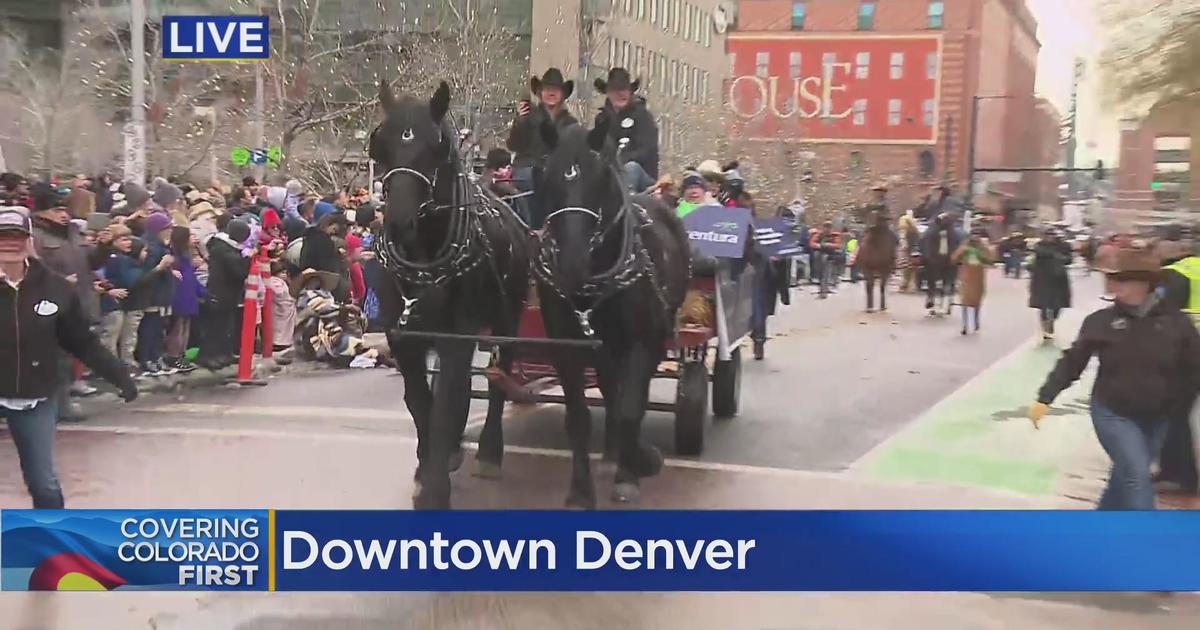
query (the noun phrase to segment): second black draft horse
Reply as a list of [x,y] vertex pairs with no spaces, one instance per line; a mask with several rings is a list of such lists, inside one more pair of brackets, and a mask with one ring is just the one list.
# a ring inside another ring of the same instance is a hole
[[585,397],[585,367],[593,360],[606,408],[606,452],[617,456],[613,500],[635,502],[640,496],[640,479],[658,474],[664,462],[657,448],[641,443],[641,427],[648,406],[650,385],[675,329],[677,312],[684,299],[690,274],[690,256],[687,234],[672,209],[647,196],[629,196],[618,175],[617,151],[603,126],[589,132],[577,125],[560,131],[548,123],[540,130],[549,153],[539,186],[545,208],[550,210],[533,262],[546,331],[551,338],[596,339],[602,343],[594,353],[563,349],[552,350],[552,358],[565,396],[566,428],[574,460],[567,506],[592,510],[596,504],[595,486],[591,476],[589,452],[591,417]]
[[[407,95],[396,98],[384,81],[379,96],[386,118],[370,139],[369,155],[382,167],[385,196],[383,229],[376,242],[377,257],[394,282],[381,293],[381,303],[390,323],[388,339],[404,380],[404,398],[418,432],[415,509],[448,509],[450,505],[450,459],[459,449],[469,410],[475,340],[448,335],[476,336],[486,327],[496,336],[514,336],[528,291],[531,244],[524,226],[509,207],[471,182],[457,152],[459,137],[447,118],[451,98],[449,86],[443,81],[428,101]],[[503,449],[501,423],[505,396],[501,387],[489,385],[489,409],[478,452],[480,471],[498,475]],[[427,354],[432,348],[438,353],[440,368],[431,390],[427,372]],[[499,366],[507,372],[512,361],[509,351],[500,350]],[[419,333],[435,333],[443,336],[423,336]]]

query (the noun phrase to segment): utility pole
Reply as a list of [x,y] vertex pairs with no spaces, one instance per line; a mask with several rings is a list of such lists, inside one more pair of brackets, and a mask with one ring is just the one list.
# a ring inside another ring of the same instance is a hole
[[132,56],[131,73],[131,101],[130,120],[124,128],[125,153],[125,180],[144,185],[146,181],[145,134],[145,50],[144,33],[146,16],[145,11],[145,0],[131,0],[130,4],[131,52]]
[[[266,151],[264,101],[264,80],[261,61],[255,65],[255,96],[254,119],[254,135],[256,146],[252,148]],[[261,184],[265,184],[265,164],[260,164],[255,167],[255,179]],[[263,15],[261,0],[256,0],[255,6],[256,14]],[[270,27],[268,21],[268,32]]]

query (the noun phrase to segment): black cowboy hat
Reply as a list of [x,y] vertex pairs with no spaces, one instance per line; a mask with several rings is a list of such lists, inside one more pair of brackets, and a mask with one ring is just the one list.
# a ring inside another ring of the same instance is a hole
[[532,93],[539,94],[544,87],[559,87],[563,92],[563,100],[569,98],[573,92],[574,84],[574,80],[565,80],[561,71],[558,68],[550,67],[543,75],[540,79],[536,76],[531,78],[530,83]]
[[631,74],[624,68],[617,67],[610,69],[606,80],[599,78],[595,80],[594,85],[597,90],[602,93],[607,93],[607,89],[623,89],[627,88],[634,92],[637,91],[640,85],[640,78],[636,80],[631,80]]

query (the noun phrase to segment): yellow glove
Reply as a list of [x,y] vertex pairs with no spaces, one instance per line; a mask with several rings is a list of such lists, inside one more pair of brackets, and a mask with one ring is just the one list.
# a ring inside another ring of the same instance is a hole
[[1036,402],[1030,406],[1028,413],[1028,417],[1031,421],[1035,429],[1040,429],[1039,424],[1048,412],[1049,408],[1047,404],[1040,402]]

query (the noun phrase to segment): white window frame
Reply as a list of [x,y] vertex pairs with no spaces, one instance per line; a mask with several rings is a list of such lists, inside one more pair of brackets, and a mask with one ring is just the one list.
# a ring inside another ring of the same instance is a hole
[[789,54],[789,78],[795,80],[801,78],[802,60],[802,53],[798,51],[791,51]]
[[865,126],[866,122],[867,106],[867,99],[857,99],[853,102],[852,109],[853,115],[852,122],[854,126]]
[[899,126],[902,118],[902,103],[900,99],[889,99],[888,104],[888,126]]
[[897,80],[903,78],[904,52],[892,52],[890,56],[889,71],[889,75],[890,79]]
[[922,105],[922,115],[923,125],[926,127],[932,127],[934,123],[935,107],[935,103],[934,99],[926,99]]
[[855,79],[869,79],[870,56],[870,52],[857,52],[855,60]]
[[755,76],[761,78],[765,78],[769,77],[770,55],[770,51],[760,51],[755,54]]
[[646,5],[645,7],[646,0],[636,0],[637,3],[636,18],[639,22],[645,18],[646,10]]
[[930,80],[936,79],[938,67],[938,52],[929,52],[926,57],[926,78]]

